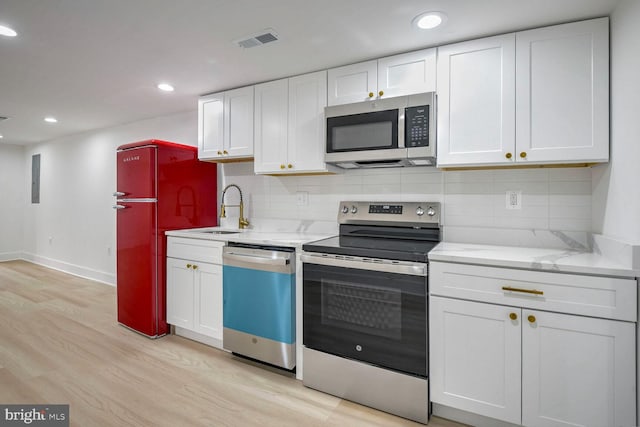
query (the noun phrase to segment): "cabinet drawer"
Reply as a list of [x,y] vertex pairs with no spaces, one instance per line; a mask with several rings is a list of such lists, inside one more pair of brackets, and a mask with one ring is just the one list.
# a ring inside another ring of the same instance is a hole
[[622,320],[635,322],[637,318],[637,284],[636,280],[606,277],[524,270],[442,262],[431,262],[429,274],[430,294],[435,295],[536,309],[589,316]]
[[169,236],[167,244],[167,257],[178,258],[196,261],[218,264],[222,264],[222,249],[226,243],[224,242],[208,240],[177,237]]

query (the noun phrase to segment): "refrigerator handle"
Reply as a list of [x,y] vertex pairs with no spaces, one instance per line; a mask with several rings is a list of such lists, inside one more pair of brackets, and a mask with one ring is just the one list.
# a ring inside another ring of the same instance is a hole
[[119,210],[121,209],[125,209],[126,207],[126,206],[115,204],[117,205],[113,205],[113,209]]
[[124,196],[125,194],[126,193],[122,192],[117,191],[113,193],[113,196],[116,197]]

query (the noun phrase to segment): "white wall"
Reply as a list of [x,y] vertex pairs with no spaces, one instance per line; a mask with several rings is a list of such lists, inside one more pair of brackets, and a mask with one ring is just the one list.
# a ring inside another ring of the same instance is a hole
[[112,208],[114,200],[112,194],[115,189],[115,152],[119,145],[146,139],[162,139],[197,146],[197,115],[196,110],[184,113],[162,117],[59,139],[26,148],[21,160],[22,175],[29,179],[32,154],[41,153],[41,195],[40,204],[30,204],[30,198],[24,202],[24,257],[35,262],[108,283],[115,283],[115,212]]
[[26,197],[30,197],[30,186],[23,185],[23,176],[31,169],[24,169],[24,148],[20,146],[0,144],[0,261],[22,258],[21,253],[23,246],[23,235],[22,207]]
[[640,2],[633,0],[621,0],[611,17],[611,160],[609,164],[593,168],[593,231],[635,245],[640,245],[640,71],[640,57],[638,48],[640,41]]

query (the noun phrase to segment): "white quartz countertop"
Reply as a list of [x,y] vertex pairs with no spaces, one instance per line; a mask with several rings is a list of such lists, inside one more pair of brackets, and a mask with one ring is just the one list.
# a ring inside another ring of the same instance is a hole
[[441,242],[429,254],[429,261],[442,261],[534,270],[620,277],[626,277],[630,278],[640,276],[639,272],[597,253],[563,249],[516,247],[472,244]]
[[166,232],[166,236],[173,236],[220,241],[229,241],[252,244],[272,245],[276,246],[299,247],[303,244],[333,236],[333,234],[324,234],[300,232],[278,231],[262,231],[234,229],[219,227],[206,227],[193,229],[175,230]]

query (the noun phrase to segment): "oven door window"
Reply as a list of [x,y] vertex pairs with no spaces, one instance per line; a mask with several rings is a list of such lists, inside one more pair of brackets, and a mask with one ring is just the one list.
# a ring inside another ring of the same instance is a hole
[[321,351],[370,363],[395,370],[426,377],[427,359],[427,330],[426,277],[318,265],[305,263],[303,267],[303,341],[305,346]]
[[381,111],[344,116],[327,118],[327,153],[340,152],[398,148],[398,110]]

